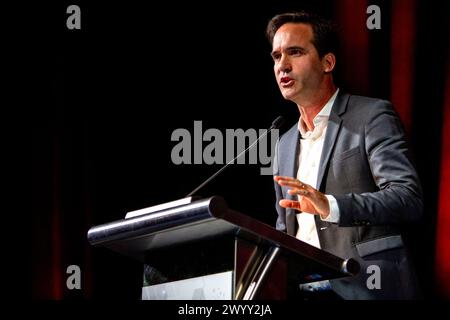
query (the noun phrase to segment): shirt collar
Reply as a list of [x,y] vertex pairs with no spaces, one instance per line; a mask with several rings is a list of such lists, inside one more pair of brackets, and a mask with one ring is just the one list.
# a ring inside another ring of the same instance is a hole
[[307,131],[307,127],[301,117],[301,114],[298,124],[298,128],[301,134],[302,138],[307,138],[315,139],[321,136],[322,131],[327,124],[328,119],[331,112],[332,107],[339,91],[339,87],[316,116],[314,117],[313,122],[315,127],[314,131]]

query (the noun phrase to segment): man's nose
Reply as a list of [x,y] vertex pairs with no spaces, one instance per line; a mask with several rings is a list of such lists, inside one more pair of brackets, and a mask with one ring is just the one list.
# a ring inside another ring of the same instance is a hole
[[284,73],[288,73],[289,72],[292,70],[292,66],[288,58],[284,55],[283,55],[280,60],[279,63],[279,71]]

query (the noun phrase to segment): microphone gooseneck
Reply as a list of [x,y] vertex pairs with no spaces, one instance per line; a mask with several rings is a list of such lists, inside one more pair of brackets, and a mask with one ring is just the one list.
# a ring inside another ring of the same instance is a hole
[[275,129],[279,129],[283,125],[285,120],[282,116],[278,116],[272,123],[268,130],[267,130],[259,137],[248,147],[227,163],[220,169],[210,177],[193,190],[185,197],[190,197],[197,193],[198,191],[206,185],[223,171],[231,164],[236,160],[246,153],[257,144],[259,140],[265,136],[270,132]]

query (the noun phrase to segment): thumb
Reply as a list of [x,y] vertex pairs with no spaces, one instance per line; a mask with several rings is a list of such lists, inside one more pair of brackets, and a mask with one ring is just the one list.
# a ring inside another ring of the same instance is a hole
[[301,206],[299,201],[287,200],[288,199],[283,199],[279,201],[279,205],[284,208],[290,208],[295,209],[301,211]]

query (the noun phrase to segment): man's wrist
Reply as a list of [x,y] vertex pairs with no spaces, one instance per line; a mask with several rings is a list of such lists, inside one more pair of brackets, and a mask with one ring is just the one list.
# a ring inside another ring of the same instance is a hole
[[325,195],[328,201],[329,207],[329,214],[324,218],[320,215],[321,220],[326,222],[337,223],[339,222],[340,218],[340,212],[339,208],[337,204],[337,200],[331,195]]

